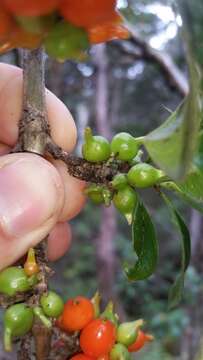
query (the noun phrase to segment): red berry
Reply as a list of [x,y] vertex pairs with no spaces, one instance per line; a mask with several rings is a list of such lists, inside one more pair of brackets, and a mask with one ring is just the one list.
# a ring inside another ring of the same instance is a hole
[[108,354],[114,344],[116,340],[116,329],[112,322],[108,320],[97,319],[93,320],[82,330],[80,338],[80,346],[84,353],[89,356],[95,357],[99,357]]
[[137,337],[134,343],[129,346],[128,349],[129,352],[135,352],[140,350],[145,344],[145,343],[153,340],[153,336],[149,335],[144,333],[143,331],[139,330],[138,333]]
[[75,355],[74,356],[69,359],[71,360],[94,360],[94,359],[82,353]]

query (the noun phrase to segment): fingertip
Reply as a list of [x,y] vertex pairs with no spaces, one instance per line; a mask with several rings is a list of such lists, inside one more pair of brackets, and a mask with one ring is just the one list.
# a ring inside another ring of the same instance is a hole
[[[1,133],[0,134],[0,142],[12,147],[16,144],[18,136],[18,124],[21,117],[23,97],[23,86],[22,71],[20,68],[10,65],[4,64],[0,64],[0,122]],[[53,93],[46,89],[46,96],[48,119],[50,124],[51,132],[54,141],[61,147],[68,152],[72,151],[76,143],[77,133],[74,121],[68,109]]]
[[76,144],[77,136],[77,132],[75,123],[72,116],[70,112],[63,102],[58,98],[54,94],[48,90],[46,90],[47,102],[47,106],[48,118],[51,119],[51,134],[55,142],[65,150],[69,152],[72,151]]
[[57,223],[54,228],[49,235],[48,240],[48,257],[50,261],[55,261],[66,253],[70,247],[72,234],[70,225],[67,223]]
[[62,209],[61,213],[59,217],[59,221],[65,221],[70,220],[76,216],[81,210],[84,206],[86,201],[86,197],[84,193],[84,189],[86,186],[86,182],[80,180],[73,177],[68,173],[66,165],[61,161],[53,161],[54,166],[55,166],[60,174],[62,181],[64,185],[64,205]]

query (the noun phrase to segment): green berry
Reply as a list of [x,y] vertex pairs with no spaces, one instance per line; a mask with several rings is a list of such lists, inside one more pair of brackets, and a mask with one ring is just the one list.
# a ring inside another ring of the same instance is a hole
[[139,188],[144,188],[152,186],[156,184],[160,178],[164,176],[164,174],[162,171],[155,168],[149,164],[145,163],[141,163],[141,164],[134,165],[129,171],[127,175],[128,181],[131,186]]
[[136,205],[138,200],[138,198],[136,192],[128,185],[127,185],[116,193],[113,198],[113,202],[116,208],[126,217],[129,224],[131,224],[132,220],[132,216]]
[[5,351],[12,351],[12,338],[18,336],[23,336],[28,332],[31,330],[33,323],[33,318],[34,318],[32,309],[21,303],[22,304],[16,304],[12,306],[7,309],[4,315],[4,343]]
[[27,32],[35,34],[40,34],[43,32],[45,32],[51,28],[52,28],[55,23],[56,19],[55,13],[50,15],[40,16],[24,17],[26,16],[17,16],[15,19],[16,21],[20,26],[23,29]]
[[55,25],[51,31],[50,31],[45,39],[45,43],[44,43],[47,54],[59,60],[73,59],[74,60],[81,59],[84,57],[84,53],[87,49],[89,44],[87,35],[86,31],[80,28],[74,26],[65,21],[61,21],[61,22]]
[[118,343],[114,345],[110,353],[110,360],[130,360],[131,358],[130,352],[129,354],[127,347],[122,344]]
[[111,150],[114,155],[120,160],[125,161],[129,161],[133,159],[136,155],[138,151],[140,145],[133,136],[127,133],[123,132],[121,132],[114,136],[111,143]]
[[45,314],[46,315],[49,317],[53,317],[57,318],[58,317],[62,314],[64,306],[64,305],[63,301],[59,295],[52,291],[49,291],[48,294],[43,294],[40,300],[40,303]]
[[110,145],[108,141],[108,140],[101,136],[93,136],[90,128],[86,128],[85,131],[85,141],[82,148],[83,157],[88,161],[93,162],[93,163],[105,161],[109,159],[110,155]]
[[130,322],[126,322],[119,325],[117,329],[116,339],[117,341],[118,342],[128,347],[129,345],[133,344],[137,337],[138,332],[139,328],[143,325],[143,320],[141,319],[139,320],[138,320]]
[[99,185],[95,184],[90,184],[84,191],[84,192],[92,202],[96,204],[100,204],[104,203],[103,192],[103,187]]
[[34,275],[30,277],[27,276],[23,268],[19,267],[15,267],[13,266],[7,268],[1,272],[0,273],[0,293],[10,296],[14,296],[16,293],[20,292],[24,292],[28,291],[37,283],[37,279],[36,275]]
[[126,174],[121,174],[123,173],[115,175],[112,181],[111,182],[112,187],[117,190],[124,188],[127,184],[128,183]]

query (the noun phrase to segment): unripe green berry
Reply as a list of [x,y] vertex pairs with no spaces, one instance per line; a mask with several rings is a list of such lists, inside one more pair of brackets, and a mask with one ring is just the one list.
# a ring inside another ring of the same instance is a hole
[[118,326],[117,330],[116,341],[126,346],[128,346],[132,344],[135,340],[137,336],[139,328],[142,326],[143,326],[143,320],[142,319],[138,320],[129,322],[122,323]]
[[103,192],[103,187],[99,185],[95,184],[90,184],[84,191],[85,195],[87,195],[90,200],[94,203],[96,204],[100,204],[104,203]]
[[93,136],[90,128],[86,128],[85,131],[85,141],[82,148],[82,152],[84,159],[93,163],[105,161],[109,159],[110,155],[110,145],[107,139],[102,136]]
[[67,59],[81,59],[85,56],[85,52],[89,46],[87,34],[85,30],[81,28],[73,26],[73,25],[65,21],[61,21],[56,24],[47,35],[44,42],[46,53],[51,56],[55,58],[60,61],[63,61]]
[[128,181],[131,186],[139,188],[144,188],[152,186],[156,184],[160,178],[164,176],[164,173],[160,170],[155,168],[149,164],[145,163],[141,163],[141,164],[134,165],[129,171],[127,175]]
[[34,315],[33,314],[33,310],[25,305],[26,304],[19,303],[21,304],[17,304],[13,305],[7,309],[4,315],[4,345],[5,351],[12,351],[12,338],[18,336],[23,336],[30,331],[31,328],[33,324]]
[[40,303],[42,307],[44,313],[49,317],[54,317],[56,318],[60,316],[63,311],[64,305],[63,301],[59,295],[52,291],[49,291],[48,294],[43,294],[41,298],[40,299]]
[[140,145],[133,136],[127,133],[123,132],[121,132],[114,136],[111,143],[111,150],[113,154],[117,157],[117,159],[124,161],[129,161],[133,159],[136,155],[138,151]]
[[116,175],[115,175],[112,181],[111,182],[112,187],[117,190],[124,188],[127,184],[128,183],[126,174],[121,173]]
[[110,353],[110,360],[130,360],[131,358],[130,352],[129,354],[127,347],[122,344],[118,343],[114,345]]
[[127,185],[116,193],[113,198],[113,202],[116,208],[126,217],[129,224],[131,224],[132,220],[132,215],[138,200],[136,192],[128,185]]
[[20,292],[24,292],[28,291],[37,283],[37,279],[36,275],[34,275],[30,277],[27,276],[23,268],[15,266],[13,266],[5,269],[1,272],[0,273],[0,293],[10,296],[14,296],[16,293]]

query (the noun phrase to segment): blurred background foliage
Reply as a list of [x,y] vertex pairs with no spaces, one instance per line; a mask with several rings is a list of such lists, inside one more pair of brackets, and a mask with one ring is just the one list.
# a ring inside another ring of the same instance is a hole
[[[168,290],[178,270],[180,262],[180,246],[177,232],[171,225],[168,213],[158,194],[153,189],[141,193],[155,224],[160,244],[160,257],[158,269],[149,280],[129,284],[122,271],[122,263],[126,260],[130,261],[135,258],[132,252],[130,230],[123,218],[112,209],[99,208],[88,202],[82,213],[72,220],[73,242],[70,251],[54,265],[55,275],[52,280],[52,288],[58,291],[65,298],[81,294],[91,297],[99,287],[105,303],[109,298],[113,298],[122,319],[145,318],[147,325],[147,329],[155,335],[156,340],[134,357],[139,360],[170,360],[175,359],[188,360],[195,359],[202,330],[202,255],[203,251],[201,242],[202,220],[198,213],[190,209],[174,198],[174,201],[190,227],[193,243],[193,252],[192,261],[186,276],[184,300],[178,308],[168,311],[167,306]],[[150,57],[142,46],[127,41],[122,43],[115,41],[106,45],[96,46],[91,49],[88,60],[84,63],[68,62],[60,64],[51,59],[47,59],[47,85],[69,108],[75,119],[78,130],[78,145],[76,151],[80,153],[83,129],[88,124],[93,130],[110,138],[115,132],[124,131],[130,132],[135,136],[142,136],[162,123],[181,101],[183,93],[170,77],[174,66],[178,68],[183,78],[187,79],[187,69],[183,43],[181,37],[181,18],[173,6],[172,0],[128,0],[120,0],[118,4],[135,35],[149,46],[150,51],[160,51],[163,56],[171,55],[168,71]],[[1,56],[1,61],[15,64],[19,64],[18,52],[14,51]]]

